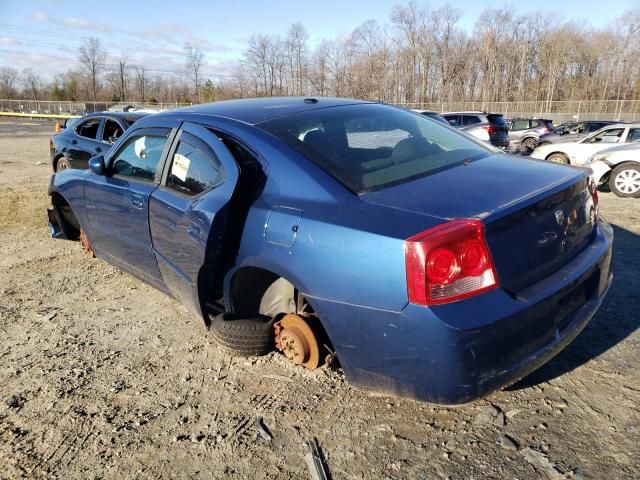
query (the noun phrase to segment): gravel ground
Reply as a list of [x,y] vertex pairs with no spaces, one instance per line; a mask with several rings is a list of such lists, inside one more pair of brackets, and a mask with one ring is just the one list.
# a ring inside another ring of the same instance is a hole
[[[630,479],[640,477],[640,379],[638,375],[640,306],[637,277],[640,260],[640,202],[601,193],[601,210],[616,229],[614,285],[600,312],[585,331],[558,357],[518,384],[471,405],[452,409],[401,399],[371,396],[348,387],[340,372],[324,367],[312,372],[288,364],[282,356],[274,353],[258,359],[233,359],[217,350],[197,320],[175,301],[98,260],[88,258],[77,243],[50,240],[45,221],[49,172],[46,135],[25,128],[0,131],[0,478],[309,478],[303,441],[316,437],[334,479],[387,478],[467,478]],[[269,442],[259,435],[254,421],[259,416],[273,437]]]

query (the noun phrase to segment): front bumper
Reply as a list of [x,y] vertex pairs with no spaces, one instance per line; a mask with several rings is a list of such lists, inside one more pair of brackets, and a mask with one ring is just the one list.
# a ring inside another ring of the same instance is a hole
[[595,240],[577,257],[551,276],[514,295],[499,289],[460,302],[429,308],[409,304],[400,312],[385,311],[309,298],[311,303],[319,314],[335,348],[348,381],[356,387],[393,395],[405,396],[434,403],[452,405],[473,401],[522,378],[548,361],[574,339],[585,327],[601,305],[612,281],[610,271],[613,231],[606,223],[600,222]]
[[606,179],[607,175],[611,172],[612,168],[602,160],[599,160],[585,165],[585,166],[591,170],[591,177],[597,185],[603,184]]

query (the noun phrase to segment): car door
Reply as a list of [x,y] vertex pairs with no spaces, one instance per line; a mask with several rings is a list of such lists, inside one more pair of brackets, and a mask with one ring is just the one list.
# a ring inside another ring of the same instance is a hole
[[590,157],[594,154],[623,142],[624,142],[626,127],[614,127],[612,128],[606,128],[588,136],[577,143],[568,147],[568,153],[572,164],[581,165]]
[[529,129],[529,121],[526,119],[514,119],[511,124],[511,127],[509,132],[509,136],[512,141],[518,141],[522,139],[525,131]]
[[98,136],[101,131],[103,120],[101,117],[91,117],[81,122],[75,127],[70,139],[68,150],[65,155],[69,160],[73,168],[79,168],[81,169],[88,168],[88,160],[92,157],[101,153],[101,143]]
[[238,180],[239,170],[234,158],[217,136],[209,130],[194,124],[184,123],[174,142],[167,159],[160,187],[152,193],[150,201],[150,231],[159,266],[164,282],[173,295],[198,313],[199,307],[197,287],[199,274],[205,261],[209,266],[209,271],[215,270],[221,252],[226,218],[226,207],[232,195]]
[[141,128],[131,133],[105,161],[106,175],[89,174],[85,182],[85,205],[90,226],[89,239],[96,255],[125,270],[159,287],[163,286],[152,245],[149,227],[149,198],[160,182],[162,162],[169,148],[169,137],[173,131],[169,128]]

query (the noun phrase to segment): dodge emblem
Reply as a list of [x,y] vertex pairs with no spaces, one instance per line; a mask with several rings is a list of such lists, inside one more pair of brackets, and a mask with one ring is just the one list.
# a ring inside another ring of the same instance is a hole
[[561,210],[557,210],[554,212],[556,221],[559,226],[563,226],[564,225],[565,217],[564,212]]

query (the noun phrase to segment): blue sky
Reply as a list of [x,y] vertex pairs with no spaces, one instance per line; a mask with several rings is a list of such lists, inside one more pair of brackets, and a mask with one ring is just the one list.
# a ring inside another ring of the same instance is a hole
[[[375,19],[382,25],[387,23],[393,5],[406,2],[371,0],[325,0],[318,2],[303,2],[299,0],[264,1],[232,0],[188,1],[172,2],[128,0],[54,0],[0,0],[0,66],[10,65],[20,69],[31,67],[39,73],[48,76],[74,66],[79,44],[90,35],[100,37],[113,59],[126,54],[131,63],[140,63],[159,71],[184,69],[184,43],[188,41],[206,51],[206,73],[228,74],[233,63],[239,59],[251,34],[284,34],[292,23],[301,22],[309,32],[311,45],[325,38],[344,37],[366,20]],[[548,11],[556,12],[559,17],[599,27],[605,26],[628,10],[637,6],[637,0],[610,0],[606,2],[587,2],[583,0],[510,2],[493,1],[488,4],[494,8],[514,8],[517,12],[535,15]],[[464,13],[460,25],[470,28],[487,3],[473,0],[447,2]],[[446,2],[435,1],[428,4],[436,7]]]

